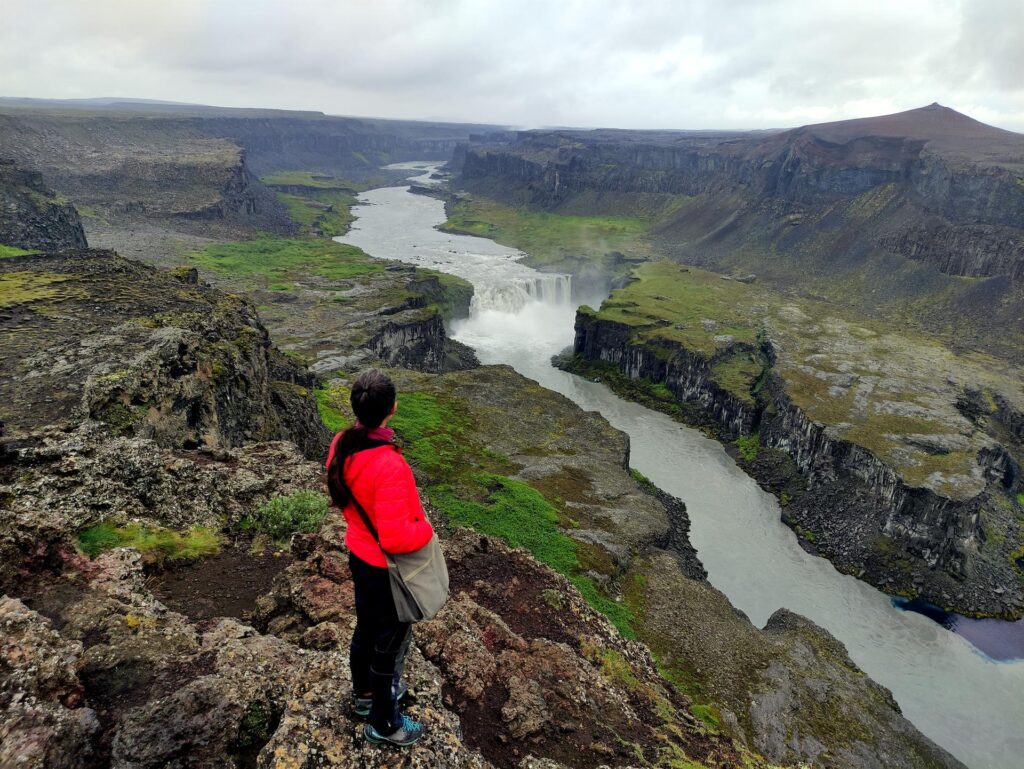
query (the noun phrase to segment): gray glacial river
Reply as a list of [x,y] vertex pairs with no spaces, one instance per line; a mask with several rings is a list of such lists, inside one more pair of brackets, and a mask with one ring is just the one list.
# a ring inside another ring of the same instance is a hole
[[[571,399],[584,409],[597,411],[631,438],[632,464],[661,488],[686,502],[692,524],[691,539],[714,584],[760,628],[780,606],[798,612],[824,627],[844,643],[854,661],[874,679],[891,690],[906,716],[924,733],[973,769],[1019,769],[1024,763],[1024,661],[998,662],[984,655],[963,638],[918,614],[897,610],[886,595],[801,549],[793,533],[781,522],[778,503],[737,467],[719,444],[661,414],[622,399],[603,386],[553,368],[549,358],[572,343],[575,304],[557,278],[541,275],[517,262],[524,254],[482,238],[445,234],[434,228],[446,219],[440,200],[407,192],[407,187],[386,187],[361,194],[352,231],[336,240],[358,246],[375,257],[394,259],[458,275],[472,282],[478,295],[470,319],[454,324],[453,336],[474,348],[483,364],[511,364],[518,372]],[[400,167],[425,172],[414,181],[427,184],[435,164],[410,163]]]

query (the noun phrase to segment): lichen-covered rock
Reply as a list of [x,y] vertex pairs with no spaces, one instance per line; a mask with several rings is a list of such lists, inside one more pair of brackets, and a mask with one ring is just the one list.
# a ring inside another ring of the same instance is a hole
[[81,528],[105,521],[120,525],[135,521],[180,530],[199,524],[216,529],[235,524],[274,494],[287,495],[297,490],[321,488],[321,467],[303,457],[291,443],[253,444],[240,449],[209,451],[186,451],[161,448],[152,440],[111,435],[108,429],[95,422],[86,422],[70,432],[52,429],[31,433],[21,438],[0,440],[0,590],[13,590],[17,584],[40,572],[59,573],[68,568],[82,570],[74,550],[74,534]]
[[50,423],[94,418],[105,422],[118,432],[152,437],[161,445],[180,448],[229,447],[265,440],[292,440],[310,457],[322,457],[328,438],[314,406],[312,374],[275,349],[250,302],[198,283],[187,272],[179,278],[107,252],[88,251],[63,254],[14,257],[0,261],[0,354],[8,364],[0,384],[0,417],[9,433],[32,429]]
[[95,712],[86,706],[83,689],[75,669],[82,652],[82,644],[64,640],[51,626],[50,622],[15,599],[3,595],[0,599],[0,766],[16,769],[71,769],[88,764],[94,753],[93,743],[100,729]]
[[[623,639],[608,621],[589,606],[568,581],[521,551],[512,550],[500,541],[459,528],[443,541],[453,585],[453,597],[434,620],[414,626],[415,662],[421,655],[432,663],[444,707],[458,715],[464,741],[496,766],[513,768],[530,754],[578,766],[622,766],[640,754],[650,761],[664,761],[673,755],[738,763],[739,751],[728,739],[709,734],[689,712],[690,701],[661,678],[647,648]],[[332,644],[347,647],[353,613],[351,585],[343,550],[344,525],[333,519],[309,542],[296,544],[309,554],[278,576],[273,592],[260,600],[254,619],[255,627],[304,644],[328,632]],[[554,591],[563,597],[561,608],[554,611],[544,596]]]

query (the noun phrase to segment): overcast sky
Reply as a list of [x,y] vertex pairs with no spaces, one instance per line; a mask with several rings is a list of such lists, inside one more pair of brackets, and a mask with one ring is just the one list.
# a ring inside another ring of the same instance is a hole
[[338,114],[498,123],[519,126],[549,125],[700,128],[780,127],[892,112],[939,102],[1003,128],[1024,132],[1024,0],[677,0],[661,2],[532,0],[161,0],[0,0],[0,95],[66,98],[120,96],[226,105],[310,109]]

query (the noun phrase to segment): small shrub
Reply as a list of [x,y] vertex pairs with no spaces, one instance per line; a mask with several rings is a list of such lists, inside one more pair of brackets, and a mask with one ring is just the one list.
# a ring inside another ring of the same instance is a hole
[[328,501],[326,496],[320,493],[309,491],[299,491],[287,496],[275,495],[254,513],[243,521],[243,527],[266,535],[275,540],[283,540],[295,532],[310,533],[317,530],[328,512]]
[[760,444],[758,432],[754,434],[737,438],[734,442],[742,459],[749,462],[757,459]]

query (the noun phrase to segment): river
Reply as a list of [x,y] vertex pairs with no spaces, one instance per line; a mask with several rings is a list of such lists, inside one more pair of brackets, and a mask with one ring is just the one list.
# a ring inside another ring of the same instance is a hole
[[[352,231],[336,240],[358,246],[375,257],[399,260],[461,276],[473,283],[478,296],[469,319],[453,324],[453,337],[473,347],[484,364],[504,363],[589,410],[599,411],[612,425],[631,436],[631,464],[661,488],[685,502],[691,519],[691,539],[713,583],[760,628],[777,608],[785,607],[813,620],[844,642],[853,660],[875,680],[891,690],[906,716],[923,732],[973,769],[1019,769],[1024,763],[1024,660],[996,661],[959,636],[922,615],[897,609],[889,597],[863,582],[836,571],[829,562],[804,552],[791,530],[781,522],[778,502],[741,471],[718,443],[664,415],[618,397],[606,387],[560,371],[550,364],[551,357],[572,343],[575,307],[564,288],[517,262],[524,254],[482,238],[446,234],[434,228],[446,219],[441,200],[408,192],[406,187],[386,187],[361,194]],[[409,163],[401,167],[422,172],[413,181],[430,184],[435,164]]]

